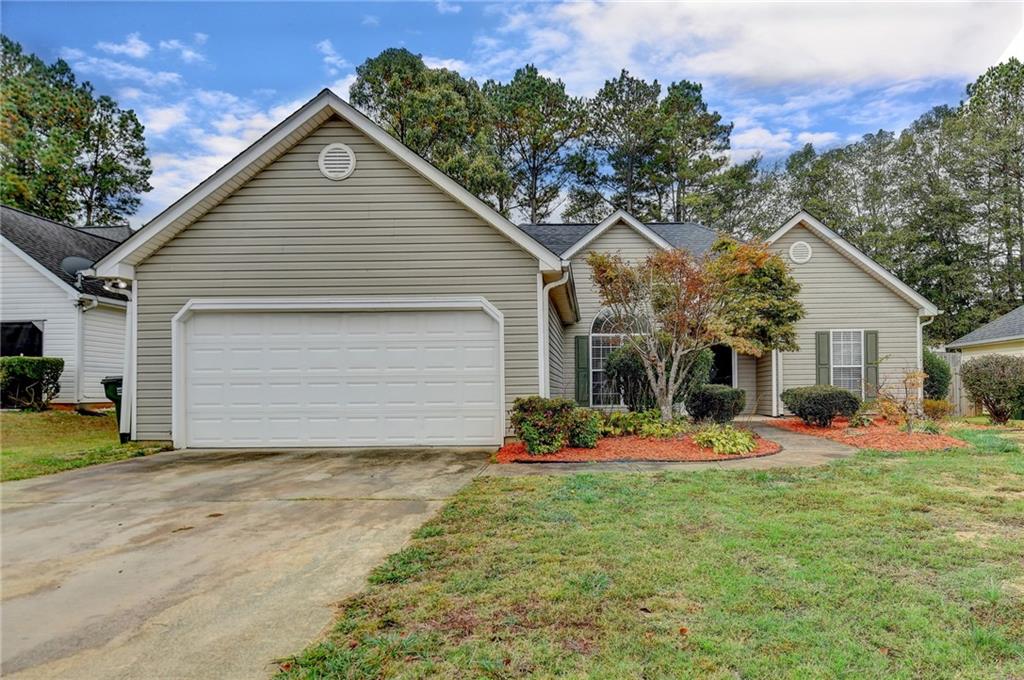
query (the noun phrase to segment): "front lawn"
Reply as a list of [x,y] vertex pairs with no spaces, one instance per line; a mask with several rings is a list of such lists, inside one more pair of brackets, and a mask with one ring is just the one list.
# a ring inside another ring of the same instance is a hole
[[0,416],[0,481],[18,480],[151,453],[166,448],[158,445],[120,444],[116,419],[112,412],[95,415],[83,415],[70,411],[51,410],[43,412],[4,411]]
[[978,448],[946,452],[889,454],[868,452],[822,467],[801,469],[481,478],[465,489],[401,551],[373,572],[366,592],[341,604],[339,623],[327,639],[282,665],[286,677],[477,677],[720,678],[749,677],[995,678],[1024,677],[1024,455],[992,430],[955,432]]

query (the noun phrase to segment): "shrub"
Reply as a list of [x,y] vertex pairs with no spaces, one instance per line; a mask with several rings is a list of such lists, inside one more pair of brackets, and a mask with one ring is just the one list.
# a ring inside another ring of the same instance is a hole
[[64,368],[63,358],[10,356],[0,358],[0,392],[4,406],[15,406],[31,410],[46,410],[50,402],[59,391],[59,380]]
[[863,404],[849,419],[849,426],[855,428],[859,428],[871,426],[874,422],[872,417],[865,407],[867,405]]
[[913,427],[913,431],[928,434],[941,434],[941,430],[938,424],[931,420],[920,420]]
[[952,375],[950,365],[936,354],[925,348],[923,355],[923,364],[926,375],[924,386],[925,398],[931,400],[943,400],[947,398]]
[[986,355],[966,362],[961,369],[961,378],[964,386],[971,398],[983,405],[992,421],[997,424],[1005,424],[1024,401],[1024,357],[1005,355]]
[[954,410],[954,406],[951,402],[941,399],[934,399],[926,398],[923,402],[923,410],[926,417],[935,421],[942,420],[950,416]]
[[686,410],[695,420],[702,421],[710,420],[719,423],[727,423],[733,420],[743,409],[745,405],[745,394],[743,390],[722,385],[707,384],[693,391],[686,402]]
[[[643,360],[633,347],[623,346],[612,351],[606,359],[604,369],[608,378],[620,393],[627,408],[633,412],[641,412],[653,409],[656,405],[656,400],[644,367]],[[687,395],[708,381],[713,363],[713,353],[709,350],[703,350],[694,362],[688,375],[681,384],[676,396],[676,403],[685,403]]]
[[719,424],[712,424],[704,427],[692,436],[697,444],[706,448],[711,448],[716,454],[726,454],[739,455],[752,452],[756,447],[756,442],[754,437],[750,432],[727,425]]
[[568,441],[570,446],[576,448],[595,448],[600,437],[602,418],[598,412],[584,408],[577,408],[573,410],[568,434]]
[[780,396],[786,407],[808,424],[829,427],[834,419],[839,416],[852,417],[861,406],[861,400],[851,392],[837,387],[820,385],[807,387],[792,388],[784,391]]
[[638,412],[611,412],[604,414],[601,426],[601,434],[607,436],[620,436],[633,435],[648,438],[670,438],[685,434],[692,430],[692,426],[684,418],[678,417],[668,422],[662,422],[659,410],[655,409]]
[[573,411],[577,408],[571,400],[558,398],[550,399],[535,396],[516,398],[511,411],[510,418],[514,433],[524,442],[527,452],[532,455],[540,455],[557,452],[566,446],[573,417]]

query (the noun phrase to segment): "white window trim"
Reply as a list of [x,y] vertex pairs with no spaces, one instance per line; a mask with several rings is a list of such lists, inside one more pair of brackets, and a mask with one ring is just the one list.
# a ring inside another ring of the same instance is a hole
[[593,339],[596,337],[619,338],[624,338],[626,334],[606,333],[588,333],[589,371],[588,377],[589,381],[589,394],[590,398],[589,403],[589,407],[606,408],[613,408],[626,406],[620,393],[619,402],[616,404],[601,404],[599,405],[594,403],[594,382],[593,378],[596,371],[594,367],[593,355],[594,345]]
[[[863,401],[865,397],[865,380],[866,370],[865,353],[865,331],[862,329],[829,329],[829,381],[830,385],[835,386],[834,381],[834,368],[860,368],[861,375],[860,382],[860,397]],[[839,365],[834,362],[835,355],[833,341],[834,333],[851,332],[860,333],[860,347],[861,349],[859,366],[849,365]]]
[[504,439],[505,427],[505,338],[504,317],[501,311],[485,298],[480,296],[460,297],[429,297],[382,296],[378,297],[301,297],[191,298],[183,305],[171,320],[172,370],[171,392],[172,412],[172,437],[175,448],[186,448],[188,440],[186,410],[187,377],[184,336],[185,324],[196,311],[352,311],[481,310],[497,321],[499,338],[499,395],[498,424],[494,443],[500,446]]

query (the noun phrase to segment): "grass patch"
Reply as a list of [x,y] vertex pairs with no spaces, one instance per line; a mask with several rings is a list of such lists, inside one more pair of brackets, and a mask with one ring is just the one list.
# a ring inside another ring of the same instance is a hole
[[334,633],[283,665],[283,678],[514,677],[522,676],[724,678],[745,677],[1000,678],[1024,676],[1024,458],[1016,446],[987,431],[958,432],[976,448],[930,453],[865,452],[827,466],[803,469],[481,478],[459,493],[409,546],[377,569],[366,591],[344,603]]
[[84,415],[71,411],[52,410],[43,412],[28,412],[6,411],[0,414],[0,482],[29,478],[92,465],[145,455],[169,448],[160,444],[119,443],[117,422],[113,414],[105,412],[97,415]]
[[[988,415],[979,415],[978,416],[964,417],[962,420],[967,423],[977,425],[991,425],[993,424]],[[1008,421],[1007,426],[1018,428],[1024,428],[1024,420],[1016,420],[1012,419]]]

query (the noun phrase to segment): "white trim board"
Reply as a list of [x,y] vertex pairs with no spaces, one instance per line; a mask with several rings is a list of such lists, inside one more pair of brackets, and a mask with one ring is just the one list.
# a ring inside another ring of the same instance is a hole
[[[495,434],[495,444],[500,446],[504,439],[506,390],[505,369],[505,338],[504,317],[501,311],[485,298],[479,296],[445,297],[382,296],[377,297],[277,297],[205,298],[191,298],[183,305],[171,320],[172,379],[171,384],[172,419],[172,437],[175,448],[185,448],[188,442],[187,423],[185,411],[187,381],[185,361],[184,325],[195,312],[212,311],[273,311],[292,312],[315,311],[350,311],[481,310],[497,322],[499,337],[499,407],[498,430]],[[133,420],[133,433],[137,421]]]
[[324,90],[184,196],[170,206],[100,260],[95,267],[97,275],[104,278],[125,277],[148,253],[141,251],[145,246],[167,230],[172,238],[207,211],[199,205],[208,199],[219,202],[232,193],[222,187],[254,164],[283,153],[283,149],[275,149],[312,120],[325,113],[341,117],[359,131],[383,147],[407,165],[536,258],[542,271],[561,271],[561,262],[559,258],[463,187],[394,138],[364,115],[328,89]]
[[672,246],[648,227],[624,210],[618,209],[601,222],[560,256],[565,260],[569,260],[575,255],[609,229],[620,222],[629,226],[656,246],[665,250],[671,250]]
[[876,278],[889,286],[902,297],[919,309],[920,314],[926,316],[934,316],[941,313],[936,306],[904,283],[891,273],[807,212],[801,210],[775,232],[766,239],[766,243],[773,243],[798,225],[803,225],[857,263]]

